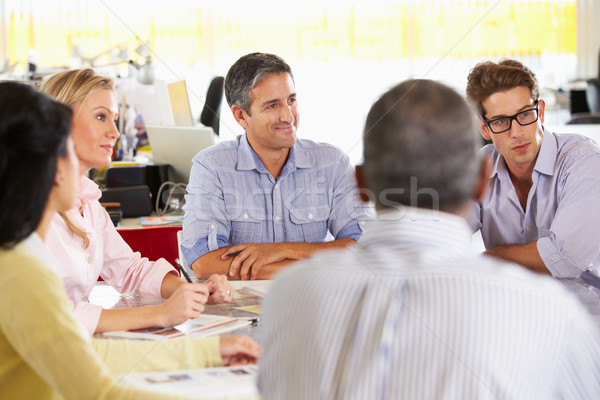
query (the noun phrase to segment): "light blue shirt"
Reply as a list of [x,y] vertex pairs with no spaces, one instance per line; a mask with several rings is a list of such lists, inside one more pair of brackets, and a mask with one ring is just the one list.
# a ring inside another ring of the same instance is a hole
[[449,214],[410,209],[403,218],[395,220],[391,214],[368,224],[358,245],[346,249],[321,252],[280,272],[272,284],[264,302],[259,342],[265,349],[259,366],[258,385],[262,399],[491,399],[600,399],[600,338],[596,327],[577,299],[551,278],[532,273],[516,265],[470,252],[470,230],[463,219]]
[[345,154],[335,146],[299,139],[290,150],[288,158],[277,181],[271,175],[247,141],[246,134],[231,141],[223,142],[201,152],[194,158],[185,200],[182,250],[189,264],[205,254],[223,247],[252,242],[264,243],[283,242],[297,242],[316,243],[325,241],[329,231],[334,239],[351,238],[357,241],[362,231],[359,222],[368,218],[367,208],[359,203],[353,168]]
[[586,277],[596,281],[600,271],[600,148],[588,138],[578,135],[559,135],[545,130],[542,143],[532,176],[533,183],[528,196],[526,211],[522,209],[503,157],[489,144],[481,150],[484,157],[489,157],[493,165],[493,170],[485,197],[479,202],[473,202],[468,219],[469,224],[474,232],[480,229],[483,241],[487,250],[499,245],[525,244],[535,241],[542,260],[554,277],[561,278],[579,278],[589,281]]

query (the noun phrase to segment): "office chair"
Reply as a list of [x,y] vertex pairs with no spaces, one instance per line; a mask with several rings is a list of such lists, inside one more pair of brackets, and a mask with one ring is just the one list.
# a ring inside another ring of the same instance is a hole
[[592,78],[587,81],[588,85],[586,91],[586,97],[589,109],[591,114],[596,114],[600,113],[600,79],[596,78]]
[[224,77],[218,76],[212,79],[209,85],[204,106],[200,117],[200,121],[203,125],[212,127],[212,128],[216,135],[219,135],[220,113],[220,109],[223,96],[224,84]]

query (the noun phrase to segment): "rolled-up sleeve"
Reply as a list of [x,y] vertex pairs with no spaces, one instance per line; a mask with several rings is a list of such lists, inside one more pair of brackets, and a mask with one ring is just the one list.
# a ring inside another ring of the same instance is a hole
[[101,313],[103,309],[101,306],[93,304],[86,302],[78,302],[74,307],[74,312],[76,317],[80,324],[82,324],[90,336],[93,336],[97,327]]
[[204,159],[202,153],[194,158],[189,181],[185,198],[184,213],[182,251],[189,265],[207,253],[230,245],[228,241],[230,236],[231,224],[225,205],[223,191],[216,172],[210,165],[217,165],[209,159]]
[[557,177],[559,184],[557,190],[558,206],[548,234],[537,240],[537,248],[544,263],[554,276],[560,278],[572,278],[577,277],[586,270],[597,269],[600,265],[600,189],[600,154],[591,154],[582,159],[573,160],[572,165],[565,167]]
[[328,228],[332,235],[336,240],[347,238],[358,240],[363,232],[362,223],[373,218],[368,205],[360,201],[354,170],[346,154],[340,153],[340,159],[336,166],[332,177],[333,181],[333,191],[331,212],[328,222]]

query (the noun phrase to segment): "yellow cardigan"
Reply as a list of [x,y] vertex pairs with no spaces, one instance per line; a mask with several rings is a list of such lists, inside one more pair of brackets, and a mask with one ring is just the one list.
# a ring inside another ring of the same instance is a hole
[[97,339],[89,339],[75,321],[69,301],[59,278],[22,243],[10,250],[0,249],[0,399],[7,399],[159,399],[171,398],[164,395],[153,394],[118,385],[113,374],[158,370],[189,369],[221,365],[218,337],[203,339],[175,339],[158,342]]

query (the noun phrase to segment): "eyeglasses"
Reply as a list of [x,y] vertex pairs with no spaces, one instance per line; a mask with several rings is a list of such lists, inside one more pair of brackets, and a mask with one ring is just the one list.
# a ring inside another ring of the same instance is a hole
[[538,119],[538,106],[539,108],[538,101],[536,99],[534,108],[525,110],[518,113],[512,116],[508,116],[495,119],[488,121],[482,115],[481,117],[485,124],[492,132],[496,134],[504,132],[510,130],[512,125],[512,121],[516,120],[519,125],[524,126],[529,125],[535,123]]

